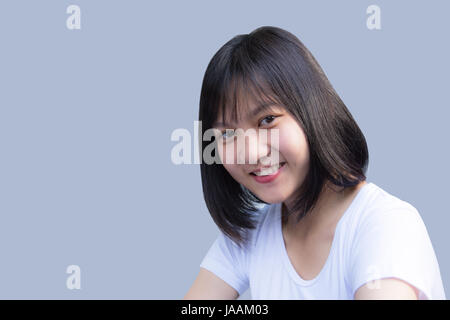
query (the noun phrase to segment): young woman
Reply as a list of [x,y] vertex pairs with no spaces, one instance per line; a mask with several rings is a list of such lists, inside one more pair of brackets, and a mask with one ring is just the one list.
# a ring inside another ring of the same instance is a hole
[[[360,129],[313,56],[297,37],[277,27],[261,27],[248,34],[238,35],[226,43],[212,58],[204,76],[200,101],[199,119],[202,123],[202,135],[208,128],[220,133],[215,136],[218,163],[200,165],[204,196],[209,212],[221,232],[201,263],[199,274],[184,299],[235,299],[249,287],[253,299],[445,299],[439,267],[427,230],[417,210],[410,204],[388,193],[372,182],[367,182],[368,150],[364,136]],[[248,144],[236,144],[240,128],[244,132],[276,131],[278,139],[262,139],[259,133],[249,134]],[[235,151],[231,160],[225,150],[230,147]],[[201,151],[205,150],[207,143],[203,141]],[[237,161],[238,157],[244,158],[244,162]]]

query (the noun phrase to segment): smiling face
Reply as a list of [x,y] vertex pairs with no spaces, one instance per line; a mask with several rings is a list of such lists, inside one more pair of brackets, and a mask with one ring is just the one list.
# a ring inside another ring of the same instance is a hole
[[[258,108],[261,104],[249,103],[246,114],[236,123],[225,124],[223,119],[218,119],[213,127],[219,130],[217,142],[222,148],[218,147],[219,155],[224,167],[235,180],[248,189],[260,199],[268,203],[291,202],[294,198],[295,192],[302,184],[309,170],[309,151],[307,139],[301,127],[295,118],[285,109],[281,105],[273,104],[264,108]],[[248,137],[243,144],[239,137],[244,132]],[[261,168],[268,167],[274,164],[271,168]],[[273,138],[278,135],[279,139]],[[279,162],[273,160],[277,158]],[[278,163],[282,166],[278,168]],[[254,172],[259,169],[259,173]]]

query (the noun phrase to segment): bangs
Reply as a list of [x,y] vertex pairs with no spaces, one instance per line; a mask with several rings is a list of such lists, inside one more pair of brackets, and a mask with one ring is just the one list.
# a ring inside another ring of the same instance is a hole
[[270,86],[268,82],[263,80],[264,76],[256,76],[256,72],[254,71],[245,75],[245,72],[231,73],[231,77],[225,77],[222,90],[220,90],[217,99],[217,119],[214,119],[214,125],[218,124],[225,125],[237,124],[239,121],[247,119],[252,116],[252,110],[265,111],[273,109],[273,106],[282,104],[275,93]]

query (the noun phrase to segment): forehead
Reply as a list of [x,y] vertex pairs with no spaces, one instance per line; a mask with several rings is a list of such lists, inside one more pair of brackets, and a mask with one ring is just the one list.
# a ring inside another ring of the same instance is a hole
[[256,73],[252,74],[237,73],[224,82],[219,94],[216,109],[216,118],[215,116],[213,127],[221,125],[223,126],[234,125],[251,120],[261,113],[281,106],[280,102],[268,81],[262,76]]
[[246,84],[243,80],[235,82],[233,87],[229,88],[228,92],[222,96],[221,102],[219,103],[217,115],[213,126],[223,125],[224,126],[233,124],[234,126],[242,121],[244,122],[251,120],[259,114],[269,110],[273,111],[281,108],[281,104],[274,94],[273,95],[267,87],[260,84]]

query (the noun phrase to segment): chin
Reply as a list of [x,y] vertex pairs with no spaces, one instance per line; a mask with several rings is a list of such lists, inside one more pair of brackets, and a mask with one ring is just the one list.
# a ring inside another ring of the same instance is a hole
[[280,203],[286,200],[284,196],[271,194],[269,195],[263,194],[265,195],[257,195],[259,199],[260,199],[266,202],[271,204]]

